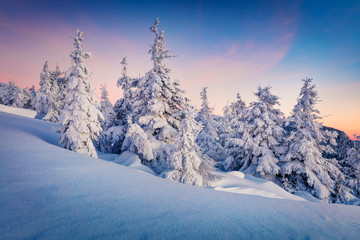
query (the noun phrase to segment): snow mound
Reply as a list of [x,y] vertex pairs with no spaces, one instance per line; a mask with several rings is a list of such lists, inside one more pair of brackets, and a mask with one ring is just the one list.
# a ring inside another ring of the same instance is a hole
[[36,116],[36,111],[27,109],[12,107],[11,107],[4,105],[0,104],[0,112],[4,112],[9,113],[26,117],[33,118]]
[[135,154],[131,152],[127,151],[126,151],[121,154],[122,155],[114,154],[98,153],[99,157],[100,158],[105,160],[114,162],[130,168],[135,169],[139,172],[150,173],[148,174],[156,175],[151,169],[146,166],[144,166],[141,162],[140,158]]
[[272,182],[250,176],[238,171],[225,172],[219,171],[216,173],[223,178],[217,181],[212,183],[211,187],[215,190],[228,192],[240,194],[244,194],[260,196],[270,198],[284,199],[302,201],[306,201],[305,199],[294,195],[287,192],[276,184]]

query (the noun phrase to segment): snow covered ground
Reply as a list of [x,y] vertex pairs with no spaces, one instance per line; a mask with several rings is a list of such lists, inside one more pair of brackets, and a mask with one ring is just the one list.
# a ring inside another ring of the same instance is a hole
[[263,180],[244,175],[240,172],[218,173],[225,177],[212,185],[212,189],[195,187],[166,180],[155,176],[151,170],[140,164],[136,156],[130,153],[125,153],[120,156],[109,154],[99,155],[105,160],[93,158],[63,149],[58,145],[59,137],[53,130],[56,124],[7,113],[0,112],[0,239],[357,239],[360,234],[360,207],[306,201],[299,197],[287,193],[274,184]]
[[[210,188],[215,190],[234,193],[243,194],[255,195],[260,196],[271,198],[286,199],[292,200],[305,201],[305,199],[291,194],[285,191],[280,187],[274,183],[247,175],[245,175],[241,172],[237,171],[227,172],[217,171],[216,174],[221,177],[221,179],[211,184]],[[115,162],[122,165],[135,169],[139,171],[151,174],[156,175],[151,169],[141,164],[141,160],[139,159],[137,155],[130,152],[124,152],[119,156],[115,154],[105,154],[99,152],[99,157],[102,159]]]
[[31,118],[34,118],[36,116],[36,112],[32,110],[21,108],[10,107],[2,104],[0,104],[0,112],[5,112],[14,114]]

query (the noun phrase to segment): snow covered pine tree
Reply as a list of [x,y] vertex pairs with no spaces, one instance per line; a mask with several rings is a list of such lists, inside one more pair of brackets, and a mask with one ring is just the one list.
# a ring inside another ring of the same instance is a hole
[[219,131],[218,129],[220,139],[220,143],[226,153],[225,145],[228,139],[230,138],[234,138],[237,133],[239,133],[239,123],[243,124],[244,119],[243,118],[245,115],[247,109],[246,104],[241,98],[240,93],[237,93],[236,100],[230,104],[226,105],[223,109],[223,113],[224,117],[220,118],[219,125]]
[[137,83],[140,80],[135,78],[130,78],[127,73],[127,59],[124,55],[121,62],[122,68],[122,75],[117,81],[117,87],[121,87],[123,90],[123,98],[117,100],[113,108],[114,113],[114,117],[108,120],[107,127],[99,137],[98,142],[101,152],[110,152],[118,154],[122,152],[122,147],[126,132],[128,128],[128,119],[132,113],[133,107],[133,92],[132,88],[136,87]]
[[61,96],[60,89],[58,83],[58,79],[61,73],[58,67],[57,66],[55,71],[50,71],[50,78],[48,79],[50,84],[50,89],[51,90],[47,91],[47,99],[48,103],[46,115],[43,118],[43,120],[50,121],[56,123],[60,122],[59,121],[60,113],[63,106],[61,102]]
[[180,123],[179,130],[175,136],[176,146],[168,159],[169,161],[168,165],[170,170],[164,172],[163,176],[168,179],[198,186],[205,186],[209,184],[207,183],[215,177],[213,175],[209,174],[213,168],[213,161],[202,154],[200,149],[196,146],[195,139],[201,129],[201,127],[194,119],[195,112],[189,107],[189,109],[184,110],[184,116]]
[[331,202],[348,202],[352,197],[348,189],[344,184],[344,177],[339,168],[339,164],[336,159],[327,159],[323,157],[323,153],[332,153],[333,151],[330,145],[321,144],[328,141],[335,145],[336,144],[333,133],[321,131],[321,124],[315,121],[319,119],[319,111],[314,107],[318,101],[318,94],[310,78],[306,78],[298,99],[290,117],[286,121],[285,125],[291,129],[287,138],[285,138],[285,143],[287,150],[281,160],[281,171],[283,176],[282,180],[285,189],[289,191],[298,191],[296,190],[308,191],[317,198]]
[[[179,82],[171,79],[169,73],[171,71],[162,64],[163,59],[171,57],[168,50],[164,50],[165,39],[164,32],[158,30],[159,20],[155,18],[155,24],[150,29],[155,35],[154,43],[149,51],[153,64],[153,68],[141,79],[140,79],[134,94],[134,102],[132,115],[129,121],[130,125],[125,138],[122,151],[128,150],[133,151],[141,157],[143,163],[153,168],[155,172],[160,173],[173,170],[174,166],[173,161],[178,161],[179,157],[172,159],[174,149],[176,149],[176,137],[179,130],[182,116],[182,111],[188,107],[187,99],[183,97],[183,92],[179,87]],[[206,183],[210,174],[204,166],[205,165],[189,164],[182,167],[190,167],[201,175],[202,181],[187,175],[193,172],[191,169],[175,169],[181,172],[181,179],[187,179],[185,183],[198,185]],[[178,154],[188,155],[187,152],[180,151]]]
[[51,73],[48,66],[48,61],[46,61],[44,65],[43,70],[40,75],[40,87],[38,91],[37,90],[36,98],[35,109],[37,113],[36,119],[37,118],[42,119],[46,114],[48,112],[49,104],[48,96],[51,94]]
[[104,121],[102,123],[102,127],[104,131],[108,129],[113,123],[115,118],[115,114],[113,108],[113,106],[110,101],[108,97],[108,92],[106,88],[106,84],[103,84],[101,88],[101,93],[100,110],[102,113],[104,117]]
[[225,126],[229,124],[230,131],[226,134],[221,134],[222,141],[224,145],[224,150],[228,157],[222,162],[222,166],[225,171],[234,170],[238,170],[242,163],[241,161],[245,156],[246,152],[244,146],[245,142],[244,140],[248,138],[248,134],[246,127],[245,117],[247,113],[246,103],[241,99],[240,93],[237,93],[236,101],[225,107],[224,110]]
[[360,197],[360,149],[356,144],[356,140],[358,137],[355,133],[354,136],[354,140],[351,141],[350,147],[346,149],[346,156],[344,159],[340,160],[340,163],[342,167],[342,172],[344,173],[345,177],[345,185],[352,189],[355,196]]
[[199,121],[202,126],[202,129],[197,137],[196,142],[197,144],[204,153],[215,161],[220,162],[225,158],[223,149],[220,144],[220,140],[218,130],[218,123],[214,119],[213,113],[213,109],[209,105],[207,94],[207,87],[204,87],[200,94],[202,101],[201,109],[197,117]]
[[32,86],[29,90],[30,94],[30,105],[29,109],[35,110],[36,98],[36,92],[35,87],[33,84]]
[[[274,181],[276,176],[279,172],[280,168],[277,164],[281,153],[281,145],[283,134],[283,130],[282,126],[283,120],[283,113],[279,110],[274,108],[275,105],[279,105],[278,97],[270,93],[271,87],[266,87],[264,88],[258,87],[258,92],[254,94],[258,97],[259,102],[252,102],[243,120],[241,118],[237,120],[238,128],[238,132],[234,139],[230,139],[231,143],[227,143],[227,147],[229,156],[224,163],[224,167],[228,170],[241,170],[252,175],[260,176],[263,178]],[[246,124],[243,123],[244,119]]]
[[14,106],[17,107],[14,105],[16,98],[18,90],[19,92],[19,87],[16,85],[14,81],[10,79],[8,84],[7,87],[7,91],[6,96],[4,101],[4,105],[10,106]]
[[75,49],[70,55],[72,59],[72,65],[67,72],[68,81],[67,86],[68,87],[66,96],[64,101],[65,103],[64,108],[61,113],[60,119],[62,126],[60,137],[60,143],[67,149],[92,156],[98,157],[93,144],[93,140],[95,141],[102,130],[99,122],[104,120],[102,113],[97,109],[94,103],[97,102],[97,98],[94,92],[94,89],[88,79],[92,75],[84,60],[91,58],[91,54],[83,49],[83,32],[77,30],[77,34],[75,38],[73,36]]
[[114,109],[116,115],[116,119],[117,125],[127,125],[127,118],[132,114],[133,108],[133,96],[134,94],[132,89],[137,87],[137,84],[139,80],[139,78],[132,78],[128,76],[127,68],[128,64],[126,55],[125,57],[124,55],[123,58],[121,62],[122,67],[123,65],[122,72],[122,76],[117,80],[117,84],[116,84],[118,88],[121,87],[123,91],[123,98],[119,99],[115,104]]

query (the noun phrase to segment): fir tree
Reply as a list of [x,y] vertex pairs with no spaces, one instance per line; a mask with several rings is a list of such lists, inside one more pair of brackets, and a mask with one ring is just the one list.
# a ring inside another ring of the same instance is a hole
[[130,117],[128,117],[128,126],[124,140],[122,146],[122,150],[125,151],[130,151],[138,155],[141,159],[145,159],[149,161],[153,160],[155,157],[153,152],[153,148],[148,136],[138,124],[133,123]]
[[122,75],[117,81],[117,87],[121,87],[123,91],[123,98],[119,99],[116,103],[114,107],[114,111],[115,111],[117,125],[127,125],[127,119],[133,111],[133,96],[134,94],[132,88],[136,87],[138,80],[139,79],[129,77],[128,75],[127,68],[128,64],[126,55],[125,57],[124,55],[123,58],[121,62],[122,68]]
[[104,85],[102,85],[101,92],[100,111],[101,111],[103,115],[105,120],[102,122],[102,126],[103,130],[107,130],[113,123],[115,118],[115,114],[113,108],[113,106],[110,101],[108,97],[108,92],[106,88],[106,84]]
[[[291,191],[302,190],[308,190],[315,196],[321,199],[334,202],[339,201],[343,202],[349,200],[350,196],[348,189],[343,185],[344,177],[339,168],[339,165],[336,159],[327,159],[322,156],[327,152],[329,153],[334,152],[329,144],[322,144],[332,135],[320,130],[322,125],[316,121],[319,119],[319,111],[314,107],[318,101],[318,94],[315,87],[312,83],[312,79],[306,78],[298,99],[297,103],[294,108],[291,115],[284,124],[292,129],[289,134],[285,142],[288,149],[282,158],[281,171],[283,175],[283,184],[286,189]],[[334,140],[329,142],[336,142]]]
[[60,113],[62,108],[62,102],[60,90],[58,83],[58,79],[61,73],[58,67],[57,67],[55,71],[50,71],[50,78],[48,79],[50,83],[50,90],[46,92],[48,93],[47,98],[48,106],[46,114],[43,118],[43,120],[50,121],[55,123],[59,122]]
[[179,87],[179,83],[170,78],[170,69],[166,68],[162,61],[166,58],[170,58],[169,51],[164,49],[165,41],[164,31],[158,31],[159,20],[155,18],[155,24],[150,29],[155,35],[154,43],[149,51],[153,64],[153,68],[141,79],[139,81],[135,95],[133,115],[134,121],[140,123],[145,131],[155,136],[156,139],[165,141],[172,140],[179,122],[179,118],[175,115],[182,110],[181,109],[187,105],[186,100],[183,96],[183,92]]
[[20,108],[31,108],[30,101],[31,103],[31,94],[27,88],[22,89],[16,85],[14,81],[10,79],[9,83],[7,84],[0,85],[0,103],[1,103],[8,106]]
[[36,92],[35,87],[33,84],[32,86],[29,90],[30,94],[30,109],[35,110],[36,98]]
[[59,89],[58,100],[59,98],[59,105],[60,113],[64,106],[64,100],[68,90],[67,84],[69,79],[68,80],[68,76],[65,73],[61,71],[58,65],[57,64],[55,72],[58,76],[57,78],[57,82]]
[[36,98],[35,109],[37,113],[36,119],[37,118],[42,119],[46,114],[48,112],[49,104],[48,96],[51,94],[51,73],[48,66],[48,61],[46,61],[44,65],[43,70],[40,75],[40,87],[38,91],[37,90]]
[[93,143],[102,131],[99,121],[104,120],[102,113],[98,110],[94,104],[97,100],[94,89],[88,79],[92,75],[84,60],[91,58],[91,54],[83,49],[83,33],[78,30],[76,38],[73,36],[75,49],[70,55],[72,59],[72,66],[67,72],[68,83],[67,84],[67,93],[65,99],[65,104],[60,117],[62,125],[60,139],[60,143],[67,149],[95,157],[97,156]]
[[27,87],[23,89],[19,89],[19,97],[17,101],[19,102],[18,106],[27,109],[32,109],[32,104],[31,106],[32,98],[32,94],[28,88]]
[[[125,138],[122,150],[124,151],[129,150],[138,152],[143,163],[150,166],[155,172],[160,173],[173,170],[174,165],[172,161],[178,161],[178,159],[171,158],[176,148],[176,137],[179,130],[182,113],[182,111],[188,107],[187,99],[183,95],[184,92],[180,89],[178,81],[174,81],[170,76],[170,70],[164,66],[163,60],[170,57],[169,51],[164,49],[165,39],[164,32],[158,30],[159,20],[155,18],[155,24],[150,29],[155,35],[154,42],[149,52],[153,63],[153,68],[142,78],[138,81],[134,96],[133,111],[129,119],[130,124]],[[190,165],[195,172],[199,170],[198,165]],[[200,174],[204,178],[207,174]],[[202,184],[208,180],[203,179]],[[144,150],[143,144],[147,146]]]
[[174,148],[170,156],[168,166],[169,170],[165,171],[163,174],[164,177],[171,180],[198,186],[207,186],[209,181],[215,176],[209,174],[213,168],[213,161],[202,154],[200,150],[196,145],[195,140],[201,129],[201,125],[194,120],[194,113],[190,108],[184,111],[184,116],[180,123],[179,130],[175,136],[176,144],[176,148]]
[[[139,124],[145,133],[159,141],[161,141],[167,144],[174,144],[174,137],[178,127],[180,120],[178,115],[182,108],[187,107],[186,99],[182,96],[183,91],[179,89],[179,83],[170,78],[170,70],[166,68],[162,61],[166,58],[172,57],[168,54],[169,50],[164,50],[165,39],[164,32],[158,30],[159,19],[156,19],[154,26],[149,29],[155,34],[155,40],[149,52],[153,63],[153,67],[143,78],[139,80],[134,96],[134,101],[132,117],[135,124]],[[164,163],[164,157],[160,157],[162,150],[159,150],[159,163],[160,165]]]
[[121,63],[122,67],[122,76],[118,79],[116,83],[117,87],[121,87],[123,91],[123,96],[121,99],[117,100],[113,108],[114,117],[108,119],[107,128],[100,136],[98,143],[101,151],[106,152],[110,152],[119,154],[123,151],[122,148],[123,143],[127,129],[129,129],[128,123],[128,119],[133,111],[133,92],[132,88],[136,87],[138,79],[132,78],[129,77],[127,71],[127,59],[124,55]]
[[0,104],[4,104],[5,106],[5,104],[6,100],[5,102],[8,92],[8,84],[2,83],[0,81]]
[[210,107],[207,96],[207,88],[205,87],[200,94],[202,101],[201,109],[198,115],[198,119],[202,126],[202,129],[197,137],[196,142],[203,152],[208,156],[218,162],[222,161],[224,157],[223,149],[220,144],[220,140],[218,132],[218,124],[214,119],[213,112],[213,108]]
[[354,134],[354,140],[350,141],[352,142],[350,147],[346,149],[346,156],[344,159],[340,160],[340,163],[342,167],[342,172],[344,173],[345,177],[345,185],[351,189],[352,189],[354,195],[359,196],[360,192],[360,152],[358,148],[356,146],[356,140],[357,136],[358,135]]
[[229,109],[230,107],[230,115],[229,120],[232,121],[232,119],[237,119],[242,118],[246,109],[246,104],[242,99],[240,93],[237,93],[236,97],[236,101],[235,101],[231,103]]
[[5,98],[4,105],[11,106],[16,106],[15,102],[17,98],[19,90],[19,88],[15,83],[14,81],[10,79],[10,80],[7,87],[7,93]]
[[252,102],[244,117],[237,118],[235,124],[236,132],[233,138],[229,139],[226,148],[229,156],[224,163],[224,168],[228,170],[241,170],[253,175],[257,175],[270,180],[274,180],[280,169],[277,163],[282,150],[281,145],[283,134],[283,130],[282,126],[283,120],[283,113],[279,110],[274,108],[277,104],[279,106],[278,97],[270,93],[270,87],[266,87],[264,88],[258,87],[258,92],[254,94],[258,97],[258,102]]
[[230,121],[231,121],[230,107],[231,106],[227,105],[223,108],[223,116],[220,120],[218,129],[219,137],[220,141],[219,142],[222,147],[224,150],[225,152],[225,145],[227,140],[233,133],[233,128],[232,130],[231,125]]

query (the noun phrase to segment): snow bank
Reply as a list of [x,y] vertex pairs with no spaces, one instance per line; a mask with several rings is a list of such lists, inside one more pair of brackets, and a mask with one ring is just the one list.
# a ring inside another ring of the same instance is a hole
[[241,172],[237,171],[226,172],[218,171],[217,173],[222,177],[221,180],[214,182],[211,187],[215,190],[229,192],[233,193],[254,195],[271,198],[284,199],[294,200],[301,201],[305,201],[305,199],[294,195],[287,192],[276,184],[272,182],[246,175]]
[[196,187],[169,181],[147,174],[141,173],[137,170],[107,161],[93,158],[63,149],[58,146],[59,136],[50,129],[56,125],[48,122],[26,118],[5,113],[0,114],[0,239],[7,239],[223,239],[357,239],[360,234],[360,207],[279,199],[243,194],[235,194]]
[[36,112],[33,110],[26,109],[13,107],[8,106],[0,104],[0,112],[4,112],[9,113],[26,117],[33,118],[36,116]]
[[122,155],[105,153],[98,152],[98,154],[99,158],[105,160],[114,162],[130,168],[138,170],[138,172],[148,173],[154,175],[156,175],[151,169],[146,166],[142,164],[140,158],[135,154],[131,152],[127,151],[126,151],[121,154]]

